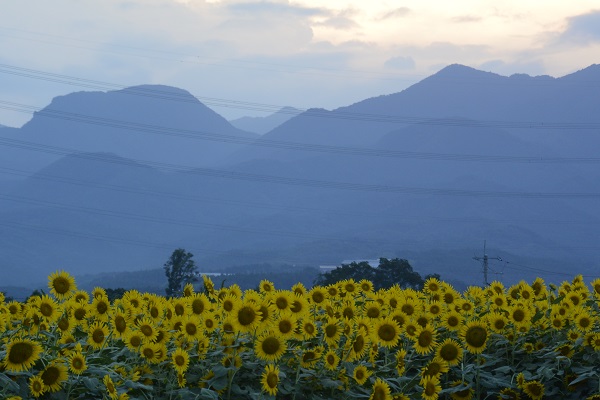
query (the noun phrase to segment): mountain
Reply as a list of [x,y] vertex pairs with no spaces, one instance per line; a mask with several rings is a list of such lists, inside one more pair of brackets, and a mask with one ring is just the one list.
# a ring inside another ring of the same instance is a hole
[[[545,76],[533,77],[521,74],[507,77],[454,64],[400,92],[367,99],[360,102],[331,111],[321,110],[309,110],[291,119],[263,136],[252,146],[243,149],[235,155],[236,159],[246,160],[256,158],[298,159],[311,156],[310,152],[273,150],[272,141],[291,141],[295,143],[344,146],[373,146],[384,134],[411,124],[446,125],[451,124],[462,126],[452,118],[463,118],[476,121],[474,127],[483,126],[502,127],[524,139],[565,152],[593,157],[600,140],[593,129],[581,129],[587,124],[600,124],[600,116],[594,109],[600,101],[600,94],[593,83],[600,81],[600,65],[594,65],[561,78]],[[569,139],[573,134],[582,139],[576,141]]]
[[262,135],[270,131],[276,127],[282,124],[294,116],[302,112],[294,107],[283,107],[278,111],[265,117],[249,117],[247,116],[228,121],[235,127],[245,131],[257,133]]
[[[31,144],[13,143],[12,147],[0,149],[4,163],[30,169],[42,167],[59,158],[62,152],[55,147],[72,149],[71,152],[104,152],[117,154],[127,158],[152,161],[156,163],[171,164],[175,163],[192,167],[214,165],[247,142],[253,141],[258,135],[235,128],[222,117],[204,105],[186,91],[172,87],[157,85],[142,85],[121,90],[105,92],[79,92],[54,98],[50,105],[35,113],[32,119],[21,128],[2,133],[2,137],[35,144],[35,153],[31,152]],[[19,150],[24,146],[30,146],[29,150]]]
[[[600,95],[590,88],[600,81],[600,72],[596,65],[562,78],[497,75],[454,64],[399,93],[370,99],[334,110],[309,109],[261,136],[240,131],[178,89],[168,89],[169,99],[155,98],[160,89],[151,87],[152,98],[130,93],[79,93],[55,99],[48,110],[62,110],[59,119],[37,114],[25,127],[0,133],[0,142],[8,144],[1,171],[18,175],[17,158],[10,165],[5,157],[19,152],[23,167],[34,173],[2,185],[0,192],[0,234],[3,239],[2,284],[23,286],[58,269],[74,270],[78,275],[159,269],[174,249],[181,247],[194,253],[201,268],[216,271],[259,264],[310,266],[337,264],[346,259],[409,258],[419,273],[434,273],[467,284],[481,283],[480,267],[472,260],[487,239],[489,252],[505,259],[503,280],[507,285],[538,274],[551,281],[563,280],[576,273],[594,275],[600,213],[597,204],[600,188],[596,154],[600,116],[591,111],[600,107]],[[213,126],[231,130],[216,141],[203,141],[136,131],[109,130],[115,120],[142,123],[150,130],[160,123],[167,124],[161,132],[183,133],[165,128]],[[103,116],[97,129],[79,116],[90,109]],[[193,161],[188,154],[203,154],[211,145],[221,146],[221,153]],[[40,163],[37,154],[49,154],[45,164]],[[159,119],[164,107],[169,119]],[[183,143],[194,144],[193,148],[181,149]],[[118,100],[130,108],[116,107]],[[162,148],[154,152],[157,140]],[[36,143],[10,142],[14,139]]]

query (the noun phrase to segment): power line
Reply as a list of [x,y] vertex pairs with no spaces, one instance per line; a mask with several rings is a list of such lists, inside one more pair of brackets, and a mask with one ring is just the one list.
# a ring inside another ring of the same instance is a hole
[[175,101],[190,102],[197,100],[209,105],[215,105],[220,107],[237,108],[256,111],[279,112],[295,115],[308,112],[305,116],[346,120],[395,123],[400,124],[415,124],[470,127],[474,128],[489,127],[504,128],[566,130],[579,130],[600,129],[600,123],[554,122],[512,121],[485,121],[469,120],[462,118],[440,118],[405,116],[378,114],[360,113],[336,110],[330,111],[315,109],[297,109],[300,111],[286,110],[280,111],[284,107],[267,104],[189,95],[160,90],[141,87],[131,87],[94,80],[89,80],[71,76],[51,73],[4,64],[0,64],[0,73],[8,74],[97,89],[106,90],[121,90],[123,93]]
[[600,198],[600,193],[574,192],[570,193],[548,192],[489,191],[483,190],[448,189],[414,187],[410,187],[320,180],[316,179],[296,178],[209,168],[204,168],[152,161],[133,159],[124,159],[104,154],[90,153],[76,153],[77,150],[45,145],[12,139],[6,139],[0,138],[0,145],[56,154],[69,155],[80,158],[123,165],[135,166],[144,165],[152,166],[161,169],[173,171],[185,171],[190,174],[219,178],[306,187],[355,191],[390,193],[418,195],[473,197],[523,198],[540,199],[555,199],[559,198],[578,199],[593,199]]
[[[367,217],[380,217],[381,213],[355,212],[344,212],[339,210],[277,204],[255,202],[203,196],[192,196],[154,190],[135,188],[130,185],[125,186],[95,182],[49,174],[40,172],[26,171],[13,168],[0,167],[0,173],[72,185],[102,189],[126,193],[138,194],[144,196],[159,196],[188,201],[216,203],[220,205],[227,204],[238,206],[277,210],[324,213],[328,215],[342,215],[354,217],[362,216]],[[397,221],[420,223],[452,222],[457,223],[471,223],[538,224],[561,225],[599,225],[600,221],[587,220],[550,220],[528,219],[488,219],[459,217],[443,217],[437,216],[419,217],[391,214],[385,214]]]
[[32,106],[0,100],[0,108],[27,113],[35,113],[40,116],[99,126],[104,126],[129,131],[162,135],[197,140],[205,140],[217,142],[293,150],[347,155],[405,159],[414,159],[463,162],[487,162],[510,163],[543,164],[600,163],[600,157],[567,157],[545,156],[518,156],[463,154],[401,151],[392,150],[302,143],[276,140],[247,138],[238,136],[221,134],[204,131],[165,127],[151,124],[146,124],[55,110],[46,108],[42,109]]

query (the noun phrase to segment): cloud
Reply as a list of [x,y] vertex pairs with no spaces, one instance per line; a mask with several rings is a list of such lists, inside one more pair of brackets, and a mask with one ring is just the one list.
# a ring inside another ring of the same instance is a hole
[[243,14],[247,15],[252,14],[256,15],[265,14],[291,15],[304,17],[325,16],[330,15],[330,11],[326,9],[317,7],[306,7],[291,5],[286,2],[278,2],[262,1],[260,2],[238,2],[225,6],[228,10],[234,13]]
[[600,42],[600,10],[596,10],[592,12],[568,18],[568,22],[566,30],[559,35],[558,40],[560,42],[566,42],[570,43],[574,42],[578,43],[587,44],[594,42]]
[[484,19],[480,16],[470,15],[460,15],[462,16],[457,16],[452,18],[451,21],[457,23],[469,23],[482,21]]
[[411,70],[415,68],[415,62],[411,57],[407,56],[398,56],[387,59],[383,65],[387,68],[402,70]]
[[411,9],[407,7],[401,7],[390,11],[382,15],[379,19],[382,20],[400,18],[404,17],[412,13]]

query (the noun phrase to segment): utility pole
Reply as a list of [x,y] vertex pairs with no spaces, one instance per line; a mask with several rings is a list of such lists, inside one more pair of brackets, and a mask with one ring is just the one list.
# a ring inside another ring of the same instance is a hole
[[[486,240],[484,240],[484,244],[483,257],[480,257],[474,256],[473,259],[479,261],[483,261],[483,269],[484,281],[484,285],[487,286],[489,285],[488,278],[488,273],[489,267],[488,262],[489,258],[486,252]],[[497,260],[501,261],[503,260],[499,257],[494,257],[490,259]]]

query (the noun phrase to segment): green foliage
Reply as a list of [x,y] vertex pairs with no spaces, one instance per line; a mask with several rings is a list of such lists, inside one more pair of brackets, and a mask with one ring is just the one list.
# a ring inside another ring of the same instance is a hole
[[195,282],[198,280],[197,275],[198,271],[193,259],[193,254],[184,250],[186,249],[179,248],[174,251],[167,262],[164,265],[165,274],[168,280],[168,285],[166,289],[166,295],[172,297],[181,293],[185,284]]
[[[320,274],[315,281],[315,285],[328,285],[342,280],[351,279],[358,281],[365,279],[372,281],[376,288],[389,288],[395,284],[403,288],[421,289],[426,279],[422,278],[420,274],[415,271],[407,260],[396,258],[392,259],[380,258],[378,267],[374,268],[365,261],[357,263],[343,264],[339,267],[327,273]],[[438,274],[426,276],[428,277],[432,276],[440,278]]]
[[112,302],[113,301],[122,298],[125,293],[127,290],[123,288],[119,288],[115,289],[107,288],[105,291],[109,300]]

